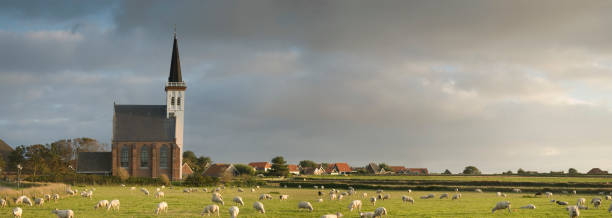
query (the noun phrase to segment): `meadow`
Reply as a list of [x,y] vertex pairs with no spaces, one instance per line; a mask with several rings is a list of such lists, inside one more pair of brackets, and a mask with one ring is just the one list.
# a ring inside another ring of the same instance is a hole
[[[533,193],[508,193],[507,198],[499,197],[490,192],[480,193],[469,191],[461,192],[463,196],[460,200],[438,199],[440,193],[449,193],[452,197],[453,192],[435,192],[415,191],[410,194],[406,191],[384,191],[391,196],[391,200],[378,200],[375,206],[371,205],[368,199],[361,199],[361,193],[366,192],[370,196],[375,196],[375,190],[357,190],[357,195],[349,196],[341,200],[329,200],[327,193],[329,189],[324,190],[323,202],[318,202],[317,190],[310,188],[292,188],[264,187],[252,193],[247,187],[244,192],[238,192],[236,188],[228,188],[221,191],[226,204],[220,207],[221,217],[228,217],[228,208],[235,204],[230,200],[235,196],[241,196],[246,204],[240,207],[239,217],[319,217],[324,214],[340,212],[346,217],[358,217],[358,211],[349,212],[348,205],[352,199],[359,199],[363,201],[362,211],[372,211],[378,207],[386,207],[390,217],[568,217],[564,206],[560,206],[550,202],[550,198],[542,197],[533,197]],[[50,211],[55,208],[64,209],[72,209],[77,217],[155,217],[154,210],[159,202],[166,201],[169,206],[168,213],[159,215],[159,217],[198,217],[205,206],[211,204],[211,193],[204,193],[200,187],[198,192],[183,193],[183,187],[169,188],[164,189],[165,199],[157,199],[152,195],[156,187],[145,187],[152,192],[150,196],[146,196],[138,190],[139,186],[133,192],[130,187],[110,186],[97,186],[92,199],[75,196],[69,197],[62,193],[62,199],[57,202],[47,202],[42,206],[21,206],[24,211],[23,217],[56,217]],[[107,211],[102,209],[94,210],[94,206],[98,201],[104,199],[108,200],[119,199],[121,203],[121,209],[117,212]],[[581,216],[586,217],[592,217],[611,216],[607,211],[610,201],[604,201],[603,205],[598,209],[581,210]],[[266,214],[259,214],[251,207],[261,193],[271,193],[275,199],[261,201],[265,206]],[[553,199],[567,201],[574,205],[579,197],[585,197],[589,202],[592,197],[603,197],[594,195],[567,195],[555,193]],[[513,209],[511,214],[506,210],[492,214],[491,209],[496,203],[503,200],[511,201]],[[314,212],[298,211],[297,206],[299,201],[310,201],[314,208]],[[10,217],[11,209],[16,206],[11,203],[8,207],[0,208],[0,217]],[[415,204],[404,204],[401,199],[402,194],[411,196],[416,200]],[[517,209],[530,203],[535,204],[537,209],[533,210]],[[424,200],[419,197],[431,193],[436,194],[436,198]],[[283,201],[278,199],[279,194],[288,194],[290,199]],[[89,187],[72,187],[80,191]]]
[[557,183],[605,183],[612,182],[612,177],[606,176],[578,176],[580,177],[572,176],[526,176],[490,175],[430,175],[424,176],[402,175],[391,175],[387,176],[375,175],[352,175],[348,176],[326,175],[317,175],[315,176],[308,176],[307,179],[316,180],[343,180],[347,179],[354,180],[372,180],[387,181],[391,180],[406,181],[416,180],[431,181],[487,181],[510,182],[520,182]]

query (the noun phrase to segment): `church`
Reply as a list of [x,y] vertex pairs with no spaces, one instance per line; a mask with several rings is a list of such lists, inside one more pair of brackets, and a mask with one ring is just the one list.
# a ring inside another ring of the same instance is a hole
[[169,76],[165,86],[166,100],[166,105],[140,105],[114,104],[114,111],[112,131],[112,152],[80,152],[77,167],[77,173],[112,175],[117,176],[120,168],[126,169],[131,177],[140,177],[157,178],[165,174],[169,179],[174,181],[182,179],[182,166],[184,115],[186,83],[182,79],[177,39],[175,32],[173,45]]

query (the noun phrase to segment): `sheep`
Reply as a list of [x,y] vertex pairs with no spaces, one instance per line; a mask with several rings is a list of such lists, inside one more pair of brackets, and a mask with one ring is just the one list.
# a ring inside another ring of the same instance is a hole
[[51,195],[49,194],[45,194],[44,197],[45,202],[46,201],[50,201],[51,199]]
[[244,192],[244,191],[242,188],[238,188],[237,191],[240,192]]
[[596,201],[601,201],[601,198],[592,198],[591,202],[590,203],[592,204]]
[[520,193],[522,192],[521,189],[515,188],[511,190],[513,191],[511,192]]
[[473,191],[480,193],[484,192],[480,189],[476,189]]
[[370,200],[371,204],[373,205],[377,204],[376,203],[377,198],[375,197],[371,197]]
[[51,213],[56,214],[57,217],[60,218],[74,218],[74,212],[71,210],[58,210],[56,207],[56,209],[51,212]]
[[570,206],[567,208],[569,215],[570,218],[575,218],[579,217],[580,213],[580,212],[577,206]]
[[244,203],[241,197],[240,196],[236,196],[233,198],[233,202],[242,206],[244,206]]
[[608,195],[606,195],[605,198],[605,200],[611,200],[612,198],[612,196]]
[[452,200],[458,200],[463,196],[461,195],[463,194],[460,193],[456,194],[452,196]]
[[147,197],[149,195],[149,191],[145,188],[144,187],[140,189]]
[[382,216],[387,217],[388,211],[387,213],[387,209],[383,207],[380,207],[376,209],[375,209],[373,218],[374,217],[382,217],[380,218],[384,217]]
[[502,193],[500,192],[496,192],[497,197],[498,196],[502,196]]
[[342,200],[344,196],[345,195],[338,195],[337,198],[337,200]]
[[568,202],[564,201],[557,201],[555,202],[559,205],[568,205]]
[[260,201],[256,201],[255,203],[254,201],[253,207],[256,211],[261,213],[264,214],[265,212],[264,206],[263,203],[259,202]]
[[66,192],[68,195],[74,195],[75,193],[76,192],[70,189],[67,189]]
[[375,192],[378,194],[385,192],[381,189],[379,189]]
[[494,208],[492,208],[492,212],[493,214],[496,210],[500,210],[507,209],[510,214],[511,212],[511,203],[508,201],[500,201],[502,202],[498,202]]
[[545,192],[547,198],[549,198],[553,196],[553,193],[551,192]]
[[0,207],[4,208],[5,207],[7,206],[7,201],[3,199],[0,199]]
[[374,216],[374,212],[360,212],[359,214],[360,218],[373,218]]
[[390,194],[385,194],[382,198],[382,200],[389,199],[390,199]]
[[408,196],[404,196],[406,195],[402,196],[402,200],[404,203],[411,202],[413,205],[414,203],[414,199],[412,197]]
[[217,203],[223,205],[224,205],[224,202],[222,197],[218,192],[217,194],[216,192],[212,194],[212,198],[211,201],[215,203]]
[[228,209],[231,218],[237,218],[239,213],[239,208],[235,206],[233,206],[229,208],[229,211]]
[[323,190],[324,189],[326,188],[322,185],[322,186],[319,188]]
[[594,207],[597,209],[601,204],[601,200],[597,200],[593,202]]
[[130,190],[133,191],[137,188],[135,187],[131,187]]
[[165,193],[161,191],[159,191],[155,194],[155,198],[164,198],[165,197]]
[[311,203],[310,202],[302,201],[298,203],[298,210],[304,209],[308,209],[310,213],[311,212],[313,211],[313,207]]
[[20,218],[22,217],[22,213],[24,211],[19,207],[17,207],[12,210],[12,211],[14,218]]
[[112,201],[108,204],[107,209],[107,211],[111,209],[114,211],[118,211],[120,208],[120,201],[117,199],[113,199],[115,200],[110,200]]
[[362,201],[360,200],[354,200],[348,205],[349,211],[351,211],[352,213],[353,209],[358,209],[359,212],[361,212],[362,205]]
[[85,198],[89,198],[92,199],[93,193],[93,191],[89,190],[91,191],[86,191],[81,193],[81,196]]
[[54,202],[58,202],[56,201],[60,199],[60,198],[59,194],[54,194],[52,197],[52,200],[53,198]]
[[419,198],[424,199],[428,199],[436,197],[435,196],[435,194],[429,194],[425,196],[422,196]]
[[260,189],[260,186],[258,185],[257,184],[256,189]]
[[163,201],[165,202],[161,202],[157,205],[159,206],[155,209],[155,214],[158,215],[162,212],[168,213],[167,212],[168,206],[167,202]]
[[280,195],[279,198],[281,200],[287,200],[289,196],[287,195]]
[[344,216],[339,212],[335,213],[337,214],[330,214],[322,215],[321,218],[338,218]]
[[444,193],[440,195],[439,199],[448,198],[449,197],[448,193]]
[[183,193],[189,193],[192,191],[190,189],[186,188],[184,190],[183,188]]
[[255,189],[253,188],[251,188],[251,192],[255,192]]
[[259,196],[259,200],[271,200],[272,198],[273,197],[269,194],[262,194]]
[[520,209],[536,209],[536,206],[533,204],[529,204],[525,206],[521,206]]
[[606,193],[604,192],[598,192],[598,195],[604,195]]
[[457,188],[455,188],[455,192],[459,192],[459,189]]
[[611,211],[612,213],[612,205],[611,203],[608,209],[609,214]]
[[219,214],[219,206],[215,204],[213,204],[205,207],[201,214],[201,216],[208,215],[209,217],[211,213],[212,214],[216,213],[217,216],[221,216]]
[[576,205],[582,205],[586,204],[586,199],[584,198],[579,198],[577,201]]
[[364,192],[363,194],[362,192],[362,198],[367,198],[368,194]]
[[298,185],[298,189],[301,189],[303,187],[300,185]]
[[26,204],[30,206],[34,205],[32,204],[32,200],[26,196],[21,196],[19,197],[15,200],[16,205],[17,204]]
[[319,202],[323,202],[323,200],[324,199],[320,198],[316,201]]
[[576,190],[573,190],[572,193],[574,195],[578,194],[577,193]]
[[333,193],[329,195],[331,201],[332,200],[333,200],[337,199],[337,195]]
[[410,189],[407,190],[409,194],[413,191]]
[[318,189],[318,186],[316,185],[313,186],[314,189]]
[[107,200],[100,200],[94,207],[94,209],[100,208],[104,208],[108,207],[109,203],[109,201]]

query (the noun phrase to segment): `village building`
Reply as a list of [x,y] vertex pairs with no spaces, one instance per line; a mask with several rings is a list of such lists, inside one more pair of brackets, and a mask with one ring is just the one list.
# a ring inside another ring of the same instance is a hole
[[189,165],[190,164],[184,163],[183,162],[182,169],[182,174],[183,178],[185,178],[193,174],[194,173],[192,169]]
[[271,169],[272,165],[271,163],[267,162],[252,162],[248,164],[248,165],[252,167],[257,171],[261,171],[266,172]]
[[350,166],[346,163],[332,163],[334,164],[329,164],[327,170],[326,168],[326,173],[332,175],[341,175],[350,174],[353,172]]
[[213,164],[204,171],[203,175],[206,176],[214,177],[219,178],[224,178],[231,177],[239,175],[239,171],[235,168],[233,164],[228,164],[216,163],[214,164]]
[[288,170],[290,174],[297,175],[301,174],[300,173],[300,167],[297,165],[293,164],[289,164],[288,166]]

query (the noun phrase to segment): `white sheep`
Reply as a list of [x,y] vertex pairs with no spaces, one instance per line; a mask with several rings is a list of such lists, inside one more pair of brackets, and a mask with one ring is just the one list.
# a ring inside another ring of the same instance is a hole
[[272,198],[273,197],[269,194],[262,194],[259,196],[259,200],[271,200]]
[[207,215],[210,216],[210,214],[215,214],[215,212],[217,216],[221,216],[219,214],[219,206],[215,204],[213,204],[205,207],[201,214],[201,216]]
[[381,189],[379,189],[375,192],[378,194],[385,192]]
[[374,216],[374,212],[360,212],[359,214],[360,218],[373,218]]
[[363,194],[362,192],[362,198],[366,198],[368,195],[368,194],[364,192]]
[[335,213],[337,214],[330,214],[322,215],[321,218],[338,218],[344,216],[339,212]]
[[520,193],[522,192],[521,189],[515,188],[511,190],[513,191],[511,192]]
[[242,206],[244,206],[244,203],[241,197],[240,196],[236,196],[233,198],[233,202]]
[[218,193],[216,192],[212,194],[212,198],[211,201],[215,203],[217,203],[223,205],[224,205],[224,202],[222,196]]
[[7,201],[3,199],[0,199],[0,207],[4,208],[5,207],[7,206]]
[[74,212],[71,210],[60,210],[56,209],[51,212],[51,213],[56,214],[57,217],[60,218],[74,218]]
[[298,210],[305,209],[309,210],[309,212],[312,212],[313,211],[313,207],[311,203],[306,201],[300,201],[298,204]]
[[161,202],[157,205],[159,206],[155,209],[155,214],[157,215],[161,213],[162,212],[168,213],[167,212],[168,206],[167,202],[163,201],[165,202]]
[[579,198],[577,201],[576,205],[585,205],[586,203],[586,199],[584,198]]
[[422,196],[419,198],[424,199],[428,199],[436,197],[435,196],[435,194],[429,194],[425,196]]
[[449,197],[448,193],[444,193],[440,195],[439,199],[448,198]]
[[143,188],[140,189],[144,194],[148,196],[150,194],[148,190],[147,189],[143,187]]
[[239,213],[239,208],[235,206],[233,206],[229,208],[229,211],[228,209],[231,218],[237,218]]
[[23,210],[19,207],[17,207],[12,210],[12,211],[14,218],[21,218],[22,216]]
[[371,204],[373,205],[377,204],[376,203],[377,198],[375,197],[371,197],[370,200]]
[[461,195],[463,194],[460,193],[456,194],[452,196],[452,200],[458,200],[463,196]]
[[391,195],[390,197],[390,194],[385,194],[382,198],[382,200],[390,199]]
[[571,206],[567,207],[567,208],[569,215],[570,218],[575,218],[579,217],[580,213],[580,212],[577,206]]
[[136,187],[131,187],[130,190],[132,191],[136,189]]
[[111,209],[114,211],[118,211],[120,208],[120,201],[117,199],[115,199],[113,200],[109,203],[107,207],[107,211]]
[[155,198],[161,198],[165,197],[165,193],[163,191],[159,191],[155,194]]
[[261,213],[265,213],[265,211],[263,203],[262,203],[258,201],[256,201],[255,203],[254,201],[253,207],[255,210]]
[[298,185],[298,189],[301,189],[303,187],[300,185]]
[[109,203],[109,201],[107,200],[100,200],[94,207],[94,209],[100,208],[104,208],[108,207]]
[[591,202],[589,203],[594,204],[594,202],[599,201],[601,202],[601,198],[592,198]]
[[492,212],[493,214],[496,210],[500,210],[507,209],[510,214],[511,212],[511,203],[508,201],[500,201],[502,202],[498,202],[494,208],[493,207]]
[[338,195],[337,198],[337,200],[342,200],[344,196],[345,195]]
[[202,191],[204,192],[208,192],[208,189],[207,188],[203,188]]
[[44,199],[42,198],[37,198],[33,201],[35,201],[35,205],[43,205],[44,203]]
[[60,199],[60,198],[59,194],[54,194],[52,197],[52,199],[56,202],[58,202],[56,201]]
[[354,209],[358,209],[359,213],[361,211],[362,205],[362,201],[360,200],[353,200],[348,206],[350,212],[351,210],[351,213]]
[[192,190],[188,188],[184,188],[186,189],[183,189],[183,193],[190,193],[191,191]]
[[260,189],[260,186],[258,185],[254,188],[259,189]]
[[251,188],[251,192],[255,192],[255,189],[253,188]]
[[409,202],[413,204],[414,204],[414,200],[413,198],[409,196],[403,195],[402,198],[403,203],[405,203]]
[[476,189],[473,191],[480,193],[484,192],[480,189]]
[[323,200],[324,199],[320,198],[316,201],[321,202],[323,202]]
[[608,195],[606,195],[605,198],[605,200],[611,200],[612,198],[612,196]]
[[287,200],[289,196],[290,195],[281,195],[279,196],[280,200]]
[[338,196],[334,193],[333,193],[329,195],[330,199],[330,200],[334,200],[338,198]]
[[553,196],[553,193],[551,192],[545,192],[547,198],[549,198]]
[[33,204],[31,199],[26,196],[22,196],[18,197],[15,201],[16,204],[26,204],[30,206],[34,205]]
[[75,193],[76,192],[70,189],[67,189],[66,192],[68,195],[74,195]]
[[498,196],[502,196],[502,193],[500,192],[496,192],[497,197]]
[[50,201],[51,199],[51,195],[49,194],[45,194],[44,197],[45,201]]
[[388,211],[387,213],[387,209],[383,207],[378,207],[380,208],[375,209],[374,213],[374,217],[382,217],[380,218],[384,217],[382,216],[387,217]]
[[573,190],[572,193],[574,195],[578,194],[577,193],[576,190]]
[[520,209],[536,209],[536,206],[533,204],[529,204],[525,206],[521,206]]
[[408,189],[408,190],[409,195],[412,191],[411,189]]
[[326,188],[322,185],[320,188],[321,188],[322,190]]
[[601,200],[597,200],[593,202],[594,207],[597,209],[601,204]]
[[244,190],[243,189],[239,187],[237,190],[239,192],[244,192]]

